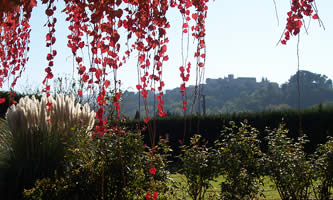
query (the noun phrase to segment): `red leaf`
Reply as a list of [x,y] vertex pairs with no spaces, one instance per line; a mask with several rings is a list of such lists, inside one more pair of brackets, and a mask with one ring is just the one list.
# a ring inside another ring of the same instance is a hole
[[5,98],[0,98],[0,104],[4,103],[6,100]]
[[167,50],[167,46],[165,45],[164,44],[161,48],[161,54],[164,54]]
[[200,40],[200,44],[201,48],[205,48],[205,41],[204,40]]
[[150,119],[150,117],[146,117],[148,118],[144,118],[144,123],[147,124],[148,124],[148,123]]
[[286,40],[282,40],[281,43],[284,45],[286,45]]
[[78,94],[81,98],[82,94],[82,90],[79,90],[78,93]]
[[85,66],[80,65],[78,73],[81,75],[85,72],[86,68]]
[[111,51],[108,51],[108,55],[109,55],[114,58],[116,58],[118,56],[115,52]]
[[[77,48],[76,46],[72,46],[71,49],[72,49],[72,53],[75,54],[76,54]],[[95,54],[96,54],[96,53],[95,52]]]
[[185,91],[186,89],[186,87],[184,83],[180,85],[182,86],[180,87],[181,91]]
[[147,99],[148,92],[146,90],[142,90],[141,94],[144,99]]
[[301,20],[299,20],[295,22],[297,27],[300,28],[302,27],[303,23]]
[[143,54],[142,53],[139,57],[139,61],[141,65],[143,63],[145,59],[145,55]]
[[98,70],[96,68],[92,67],[90,69],[89,67],[89,72],[96,72]]
[[55,43],[56,39],[55,37],[52,37],[51,42],[53,45]]
[[51,79],[55,76],[51,73],[50,73],[49,74],[48,73],[46,77],[47,79]]
[[48,68],[45,68],[45,72],[47,73],[51,73],[51,71],[52,71],[50,67],[46,67]]
[[91,50],[93,54],[97,54],[97,49],[98,48],[94,47],[92,48],[91,49]]
[[46,105],[48,113],[49,112],[51,111],[52,103],[51,102],[47,102]]
[[50,41],[51,39],[51,35],[48,33],[46,36],[46,41]]
[[100,107],[96,113],[96,118],[101,119],[102,119],[104,111],[104,108],[102,107]]
[[53,11],[52,9],[47,9],[45,12],[47,16],[52,16],[54,12]]
[[136,85],[137,90],[139,90],[143,87],[141,85]]
[[149,59],[146,59],[146,66],[149,67],[150,66],[150,62]]
[[47,55],[47,60],[49,61],[53,59],[53,56],[50,54]]
[[106,88],[108,88],[110,84],[110,81],[108,80],[106,80],[104,84]]
[[197,19],[198,15],[194,13],[193,15],[192,13],[192,17],[195,21]]
[[319,18],[317,14],[315,14],[311,17],[314,19],[318,19]]
[[80,57],[76,57],[76,62],[78,63],[82,62],[82,58]]
[[84,42],[80,42],[79,44],[79,48],[83,48],[84,46]]

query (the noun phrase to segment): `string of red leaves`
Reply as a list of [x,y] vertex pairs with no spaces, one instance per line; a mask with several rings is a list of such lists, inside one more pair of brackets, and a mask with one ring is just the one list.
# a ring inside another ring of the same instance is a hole
[[290,36],[294,35],[295,36],[299,34],[302,27],[303,26],[304,16],[312,17],[312,19],[319,19],[318,13],[314,12],[314,0],[292,0],[291,9],[287,14],[287,19],[286,28],[284,34],[284,39],[280,42],[285,45],[290,38]]

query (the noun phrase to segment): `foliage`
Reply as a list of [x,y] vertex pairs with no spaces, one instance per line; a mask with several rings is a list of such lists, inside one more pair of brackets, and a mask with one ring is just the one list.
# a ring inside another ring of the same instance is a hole
[[[291,4],[291,10],[286,14],[288,15],[286,27],[284,31],[284,36],[283,41],[281,38],[281,43],[285,45],[292,35],[293,36],[297,36],[300,32],[301,29],[303,25],[304,19],[306,16],[315,20],[319,19],[319,16],[318,16],[316,7],[314,5],[314,0],[305,0],[301,1],[292,1]],[[320,19],[318,23],[321,23]]]
[[16,135],[12,134],[12,138],[11,143],[7,144],[10,146],[10,150],[7,155],[6,167],[2,168],[3,180],[5,183],[1,189],[3,193],[1,194],[8,199],[20,199],[24,188],[30,188],[37,179],[42,177],[51,176],[55,170],[61,171],[61,163],[63,159],[63,147],[62,143],[66,139],[57,132],[50,131],[50,135],[46,135],[43,131],[30,129],[32,134],[26,134]]
[[[10,145],[12,142],[12,135],[8,128],[7,124],[5,120],[0,118],[0,167],[1,165],[3,167],[6,161],[8,155],[11,150],[11,146]],[[1,170],[1,167],[0,168]]]
[[[65,7],[62,12],[66,14],[66,19],[69,23],[68,28],[70,32],[67,37],[68,41],[67,45],[71,50],[73,58],[73,65],[80,79],[80,89],[76,91],[79,97],[90,91],[97,94],[95,100],[98,105],[97,125],[94,133],[104,135],[106,128],[107,117],[103,116],[106,103],[105,99],[107,92],[113,82],[114,95],[112,103],[119,117],[120,109],[119,101],[121,97],[121,80],[117,80],[117,70],[126,63],[131,55],[137,55],[138,82],[136,88],[146,102],[148,91],[158,91],[155,97],[157,113],[161,117],[165,116],[163,94],[164,82],[162,78],[162,71],[164,62],[168,61],[167,49],[169,41],[167,31],[170,27],[170,22],[166,16],[171,7],[177,9],[182,17],[181,35],[188,37],[188,46],[190,35],[196,42],[191,53],[188,47],[186,52],[182,50],[182,63],[179,67],[181,79],[181,94],[185,96],[186,84],[189,80],[191,68],[191,63],[188,58],[189,53],[194,54],[197,77],[203,75],[206,57],[205,52],[206,47],[205,40],[206,30],[205,25],[209,0],[182,1],[168,0],[140,1],[95,1],[65,0]],[[46,75],[43,81],[43,92],[49,95],[51,90],[50,81],[54,77],[53,72],[55,65],[54,61],[57,54],[55,47],[57,18],[55,14],[57,9],[55,0],[43,0],[39,3],[35,0],[9,1],[0,1],[0,43],[0,89],[5,80],[9,80],[8,73],[12,74],[13,80],[10,87],[13,88],[24,70],[28,57],[31,28],[29,22],[34,7],[41,3],[46,5],[45,13],[47,18],[45,25],[48,29],[45,38],[45,44],[49,51],[45,55],[48,64],[45,68]],[[149,111],[146,107],[145,120],[149,120]],[[186,110],[186,99],[184,99],[184,110]],[[82,88],[87,88],[87,91],[82,91]],[[183,40],[182,46],[187,45]],[[200,84],[201,78],[196,81]],[[5,100],[0,98],[0,102]],[[114,78],[111,82],[110,77]]]
[[4,168],[5,169],[7,169],[9,164],[8,162],[9,160],[10,151],[12,150],[11,147],[12,139],[12,135],[8,128],[7,124],[5,120],[0,118],[0,195],[3,196],[5,192],[4,189],[7,183],[5,181],[5,177],[6,177]]
[[[205,97],[206,109],[206,114],[232,113],[247,112],[274,111],[286,111],[297,108],[298,104],[296,73],[290,76],[290,79],[285,83],[281,85],[263,78],[260,82],[256,82],[255,78],[247,77],[232,78],[228,77],[216,79],[207,79],[205,84],[202,85]],[[332,80],[325,75],[318,74],[308,71],[300,71],[300,86],[302,103],[301,108],[307,108],[321,103],[326,104],[333,101],[333,95]],[[183,114],[180,92],[180,88],[174,88],[166,92],[163,97],[165,102],[164,108],[170,115]],[[132,119],[139,107],[138,100],[140,94],[135,92],[125,91],[123,94],[122,109],[122,113]],[[150,111],[153,111],[154,103],[153,92],[148,93],[147,105]],[[186,90],[188,94],[195,94],[195,86],[189,86]],[[194,106],[193,113],[198,112],[198,100]],[[144,104],[141,104],[141,111],[140,115],[144,117]],[[191,105],[193,102],[190,98],[186,104]],[[204,105],[200,105],[201,113]],[[139,101],[143,102],[143,98]],[[203,103],[202,98],[200,103]]]
[[[3,191],[3,195],[9,199],[21,198],[23,189],[32,187],[35,181],[40,178],[47,177],[52,177],[56,170],[60,175],[63,169],[62,163],[64,155],[64,144],[73,134],[72,127],[83,127],[87,128],[85,134],[89,133],[94,124],[94,119],[95,113],[89,109],[88,105],[83,106],[81,111],[81,105],[75,103],[74,99],[69,97],[59,96],[55,99],[51,97],[47,98],[45,96],[39,101],[34,97],[30,98],[26,96],[20,99],[19,103],[11,106],[6,115],[8,127],[11,139],[6,144],[10,150],[6,153],[6,165],[2,170],[4,175],[3,179],[5,183],[1,189]],[[53,103],[52,109],[47,110],[47,103]],[[52,116],[52,121],[49,120]]]
[[314,168],[312,173],[314,178],[313,190],[317,200],[324,200],[329,199],[330,195],[332,195],[333,181],[333,139],[332,137],[328,137],[328,141],[324,144],[322,144],[319,146],[314,154],[313,161],[313,166]]
[[[239,113],[225,113],[217,115],[197,116],[187,116],[185,121],[183,116],[176,115],[172,115],[165,118],[158,118],[154,119],[156,126],[156,133],[160,135],[168,134],[171,148],[173,149],[173,154],[174,156],[179,154],[179,140],[185,141],[189,141],[191,135],[199,132],[202,136],[210,142],[217,140],[224,126],[228,126],[229,121],[235,121],[236,123],[240,123],[247,119],[249,125],[256,128],[260,132],[257,138],[262,141],[261,146],[264,153],[267,148],[267,140],[263,139],[268,133],[264,131],[266,127],[278,127],[282,119],[286,122],[285,127],[289,130],[289,137],[293,138],[297,138],[299,130],[297,110],[283,110],[281,111],[247,112]],[[314,152],[318,144],[325,143],[327,136],[333,136],[333,105],[323,105],[321,106],[316,106],[301,111],[302,117],[302,131],[307,134],[309,142],[305,144],[305,152],[310,154]],[[134,130],[138,127],[138,123],[141,123],[139,127],[143,127],[144,123],[143,121],[133,120],[127,120],[122,122],[122,124],[132,130]],[[142,131],[143,135],[148,135],[148,130]],[[145,136],[145,142],[149,144],[149,138]],[[185,140],[184,137],[184,123],[186,126]]]
[[[167,152],[170,150],[167,144],[167,140],[162,139],[158,147],[149,150],[144,148],[142,137],[139,133],[133,133],[120,131],[92,139],[82,132],[79,131],[67,147],[67,152],[65,158],[65,172],[63,176],[58,176],[54,181],[47,178],[40,180],[36,183],[34,188],[25,191],[25,196],[29,199],[70,199],[74,197],[80,199],[101,199],[103,194],[105,199],[141,199],[150,190],[154,190],[165,194],[160,196],[162,200],[170,190],[167,186],[168,181],[167,178],[168,172],[166,169],[166,162]],[[154,175],[149,172],[153,167],[156,171]]]
[[235,122],[229,122],[230,127],[226,127],[221,133],[221,137],[217,144],[221,166],[221,175],[225,178],[221,183],[221,198],[225,200],[234,200],[255,199],[258,193],[262,194],[261,187],[263,183],[263,176],[262,169],[264,164],[263,155],[260,149],[260,142],[257,137],[259,133],[256,129],[245,123],[243,123],[238,127]]
[[266,172],[277,189],[282,200],[301,200],[308,199],[310,192],[310,188],[312,180],[312,174],[311,163],[307,159],[306,154],[304,151],[304,145],[307,141],[305,136],[298,137],[296,141],[287,136],[288,131],[282,123],[277,129],[271,130],[266,130],[269,134],[266,138],[268,141],[268,146],[266,166]]
[[[25,199],[67,199],[76,197],[78,195],[85,195],[87,199],[93,195],[92,191],[98,187],[98,182],[94,182],[94,178],[93,180],[91,170],[98,166],[92,164],[96,158],[89,152],[93,152],[94,146],[90,143],[91,139],[84,131],[76,131],[75,135],[71,139],[66,141],[65,152],[63,156],[64,161],[62,165],[63,165],[63,174],[55,174],[53,178],[46,177],[36,181],[34,187],[30,189],[27,188],[24,192]],[[73,160],[73,156],[76,154],[81,155],[75,160]],[[81,188],[85,188],[81,190],[75,190],[75,188]],[[78,168],[80,170],[70,170],[74,168]],[[74,148],[77,144],[78,148]],[[85,161],[90,161],[86,163]],[[82,148],[84,144],[84,148]],[[81,181],[84,180],[85,182]]]
[[183,166],[181,171],[185,176],[187,180],[186,183],[189,196],[194,200],[201,200],[205,199],[206,192],[210,186],[210,181],[211,181],[218,176],[218,170],[216,152],[213,148],[207,146],[207,142],[199,135],[194,135],[190,140],[190,144],[181,146],[182,154],[178,156],[182,162]]

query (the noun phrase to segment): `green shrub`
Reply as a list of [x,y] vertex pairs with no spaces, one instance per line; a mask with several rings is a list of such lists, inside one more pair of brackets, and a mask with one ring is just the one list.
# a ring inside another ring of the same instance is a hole
[[195,200],[201,200],[205,199],[208,188],[211,187],[210,181],[214,180],[218,175],[217,156],[216,151],[212,148],[207,146],[207,142],[198,135],[194,135],[191,139],[189,145],[185,145],[181,146],[182,153],[179,157],[183,164],[181,173],[186,177],[187,190],[190,197]]
[[6,174],[4,169],[8,169],[8,162],[10,151],[12,150],[11,147],[12,139],[12,135],[8,128],[6,121],[0,118],[0,195],[4,197],[6,185],[7,184],[5,180],[6,178]]
[[[58,176],[55,180],[45,179],[40,180],[36,183],[34,188],[25,191],[25,197],[28,199],[73,199],[71,198],[84,199],[120,199],[124,200],[129,199],[143,199],[147,192],[155,192],[164,193],[164,195],[159,195],[159,199],[163,199],[170,190],[167,186],[168,182],[167,178],[168,172],[166,169],[166,160],[169,149],[166,140],[161,140],[158,146],[152,149],[147,147],[143,144],[143,138],[140,134],[121,131],[112,134],[108,134],[102,137],[94,137],[93,140],[84,133],[77,133],[72,142],[69,143],[65,157],[65,164],[66,170],[63,176]],[[155,176],[148,171],[152,168],[156,169]]]
[[5,120],[0,118],[0,169],[4,167],[6,164],[8,157],[9,153],[11,150],[12,136],[12,135],[8,128],[7,124]]
[[301,200],[308,199],[310,192],[310,186],[312,181],[312,177],[311,164],[307,159],[306,155],[304,151],[304,145],[307,141],[306,142],[305,136],[300,137],[295,140],[288,137],[287,138],[288,130],[284,128],[284,125],[280,125],[278,129],[271,130],[267,130],[269,134],[266,139],[268,140],[268,144],[267,161],[266,166],[267,172],[271,180],[275,185],[278,192],[282,200]]
[[[36,180],[45,177],[52,177],[55,172],[60,173],[63,171],[64,145],[74,133],[72,127],[81,127],[88,131],[85,132],[87,135],[94,124],[95,113],[89,109],[87,104],[83,106],[76,104],[73,97],[57,96],[56,100],[51,97],[47,98],[43,96],[40,101],[34,97],[30,98],[26,96],[20,99],[19,103],[10,107],[6,114],[6,118],[11,140],[6,145],[11,149],[7,152],[6,159],[6,166],[1,169],[3,175],[2,179],[5,184],[2,185],[1,192],[5,199],[22,199],[23,189],[32,187]],[[48,112],[47,103],[52,103],[52,106]]]
[[328,137],[328,141],[324,144],[322,144],[319,146],[314,154],[313,159],[313,171],[314,179],[313,190],[317,200],[325,200],[329,199],[330,195],[332,194],[333,180],[333,137]]
[[220,173],[224,178],[221,184],[221,199],[228,200],[236,200],[255,199],[258,194],[262,194],[261,187],[263,183],[263,175],[262,171],[263,165],[263,156],[260,147],[260,142],[257,138],[259,132],[255,129],[245,123],[241,123],[241,126],[238,127],[235,122],[230,122],[230,127],[226,127],[221,133],[220,139],[217,143],[219,153],[220,167]]

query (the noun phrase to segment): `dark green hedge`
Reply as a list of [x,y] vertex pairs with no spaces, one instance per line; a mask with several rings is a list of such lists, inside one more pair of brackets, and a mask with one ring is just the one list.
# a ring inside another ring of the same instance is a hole
[[[298,112],[295,110],[288,110],[284,111],[269,111],[254,113],[238,113],[231,114],[213,115],[205,117],[200,117],[200,121],[197,116],[186,116],[186,125],[185,142],[189,140],[189,137],[195,134],[200,134],[209,141],[212,142],[217,139],[224,126],[228,124],[229,121],[234,121],[238,123],[242,122],[246,119],[251,126],[257,128],[260,132],[260,139],[263,139],[267,135],[264,130],[268,127],[272,129],[277,128],[282,121],[286,124],[286,126],[290,131],[288,136],[295,138],[299,135],[299,121]],[[333,106],[318,107],[304,110],[301,113],[302,133],[306,134],[310,141],[306,146],[306,152],[313,152],[319,143],[324,143],[328,135],[333,136]],[[180,116],[169,116],[171,117],[153,119],[150,123],[156,123],[156,130],[157,138],[160,136],[164,137],[167,133],[172,147],[177,148],[179,145],[179,140],[183,140],[184,134],[184,117]],[[131,129],[137,128],[139,121],[132,120],[126,122],[123,124]],[[147,129],[144,133],[146,137],[145,140],[146,144],[150,144]],[[263,141],[263,150],[265,150],[266,141]],[[140,122],[142,128],[143,122]]]

